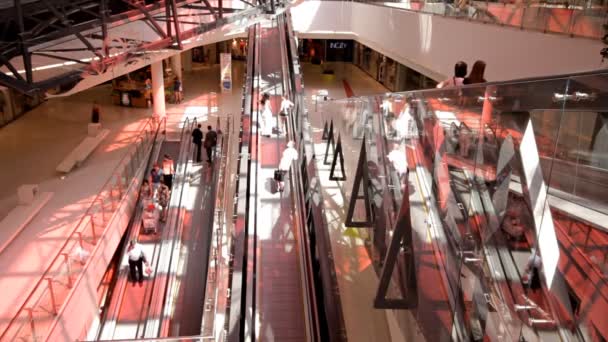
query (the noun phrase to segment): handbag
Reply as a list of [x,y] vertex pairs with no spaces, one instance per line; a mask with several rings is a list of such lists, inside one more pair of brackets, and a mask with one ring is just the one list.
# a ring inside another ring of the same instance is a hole
[[277,170],[274,171],[274,179],[279,182],[283,181],[283,173],[282,171],[277,169]]

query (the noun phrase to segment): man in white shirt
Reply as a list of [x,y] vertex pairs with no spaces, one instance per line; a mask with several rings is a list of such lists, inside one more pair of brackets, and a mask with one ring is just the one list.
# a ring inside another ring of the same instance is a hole
[[294,105],[294,103],[290,101],[287,97],[283,96],[282,97],[282,98],[280,110],[281,121],[280,119],[281,124],[280,128],[281,132],[287,132],[286,127],[286,121],[291,109]]
[[289,170],[291,166],[292,162],[298,159],[298,153],[294,146],[296,145],[293,141],[289,141],[286,148],[283,153],[279,165],[278,170],[281,175],[278,180],[275,176],[275,179],[277,182],[278,191],[282,192],[284,189],[284,176]]
[[408,173],[408,164],[405,151],[398,149],[393,149],[387,156],[388,159],[393,165],[400,177]]
[[143,250],[143,246],[135,240],[130,240],[127,252],[128,256],[128,260],[131,280],[132,280],[134,284],[138,280],[140,284],[144,281],[143,272],[143,264],[148,265],[146,257]]

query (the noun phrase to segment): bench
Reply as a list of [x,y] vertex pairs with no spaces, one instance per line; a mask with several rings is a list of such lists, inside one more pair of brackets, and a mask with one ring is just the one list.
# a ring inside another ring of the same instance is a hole
[[12,210],[9,213],[0,223],[0,252],[1,254],[8,245],[13,242],[13,241],[37,214],[49,201],[53,197],[53,192],[46,192],[36,195],[29,204],[20,204]]
[[71,171],[75,166],[79,166],[95,149],[105,138],[109,133],[109,129],[99,129],[94,136],[90,135],[84,138],[84,140],[58,165],[56,169],[58,172],[67,173]]

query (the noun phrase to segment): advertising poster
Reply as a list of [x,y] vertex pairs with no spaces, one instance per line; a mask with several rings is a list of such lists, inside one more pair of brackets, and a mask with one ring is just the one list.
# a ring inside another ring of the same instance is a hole
[[220,68],[221,76],[220,74],[221,86],[222,92],[231,92],[232,87],[231,64],[231,53],[220,53]]

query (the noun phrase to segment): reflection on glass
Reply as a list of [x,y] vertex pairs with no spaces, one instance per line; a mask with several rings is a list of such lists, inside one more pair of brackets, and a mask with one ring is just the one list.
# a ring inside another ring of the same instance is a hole
[[[608,73],[598,73],[585,76],[423,91],[327,102],[320,110],[326,120],[333,120],[335,129],[341,136],[346,159],[356,160],[365,136],[370,182],[367,190],[371,197],[375,221],[367,248],[379,273],[396,221],[397,209],[405,198],[424,205],[411,206],[412,246],[415,256],[415,271],[418,285],[417,306],[412,311],[426,340],[519,341],[561,340],[576,341],[605,341],[608,337],[608,288],[606,283],[608,268],[608,208],[605,194],[608,190],[608,98],[604,93],[608,86]],[[406,296],[404,279],[396,273],[392,280],[392,296]],[[338,183],[348,198],[352,189],[352,179]],[[354,174],[357,162],[347,162],[346,174]]]

